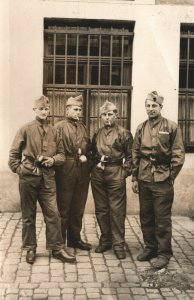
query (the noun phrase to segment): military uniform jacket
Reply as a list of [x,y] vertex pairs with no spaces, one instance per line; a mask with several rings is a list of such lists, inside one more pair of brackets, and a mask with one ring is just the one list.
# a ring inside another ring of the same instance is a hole
[[140,180],[149,182],[154,179],[157,182],[166,180],[169,176],[173,180],[175,179],[181,169],[184,162],[185,155],[183,143],[181,134],[180,130],[177,126],[177,124],[172,121],[159,116],[157,119],[153,120],[149,119],[144,122],[138,126],[134,139],[133,149],[132,154],[133,158],[132,181]]
[[76,158],[78,154],[79,155],[84,155],[89,158],[90,158],[91,144],[90,138],[88,136],[85,125],[81,122],[72,120],[67,118],[55,124],[55,128],[56,127],[63,142],[63,146],[65,151],[65,155],[68,160],[68,157]]
[[124,161],[123,166],[125,167],[129,176],[131,174],[132,158],[132,148],[133,138],[131,133],[126,129],[121,126],[115,124],[115,125],[108,127],[105,126],[99,129],[94,135],[92,141],[92,149],[93,163],[96,164],[101,160],[102,156],[105,156],[105,161],[111,162]]
[[46,122],[48,121],[43,121],[37,118],[31,122],[23,126],[17,133],[12,144],[9,156],[9,160],[8,164],[12,171],[18,173],[18,167],[22,167],[22,173],[26,172],[31,173],[35,175],[39,175],[43,172],[54,172],[53,168],[42,168],[41,170],[37,167],[36,163],[38,156],[45,156],[54,158],[54,165],[58,165],[63,164],[65,159],[63,146],[55,128],[51,125]]

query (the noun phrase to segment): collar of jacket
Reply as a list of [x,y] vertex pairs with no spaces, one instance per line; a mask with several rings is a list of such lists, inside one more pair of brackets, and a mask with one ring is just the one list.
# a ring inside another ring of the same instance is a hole
[[153,126],[154,126],[159,123],[162,119],[163,118],[161,114],[160,116],[159,116],[155,118],[149,118],[148,121],[152,127]]
[[38,123],[41,125],[48,125],[48,123],[47,119],[45,120],[39,119],[41,118],[36,117],[36,119],[35,119],[37,122]]

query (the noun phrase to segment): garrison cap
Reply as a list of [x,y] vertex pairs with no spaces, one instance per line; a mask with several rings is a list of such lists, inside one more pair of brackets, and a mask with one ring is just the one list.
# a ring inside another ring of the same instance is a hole
[[49,100],[48,97],[47,97],[43,95],[41,97],[35,100],[33,108],[47,107],[50,106]]
[[66,101],[66,106],[70,106],[75,105],[73,106],[78,106],[82,107],[83,103],[83,97],[81,94],[75,97],[72,97],[68,98],[67,103]]
[[106,100],[104,104],[100,107],[100,115],[101,115],[108,112],[109,111],[113,111],[117,112],[117,108],[114,103],[110,102],[111,101]]
[[158,95],[157,91],[153,91],[151,92],[147,95],[146,100],[150,100],[155,102],[159,104],[159,105],[163,105],[162,104],[164,100],[164,97],[160,95]]

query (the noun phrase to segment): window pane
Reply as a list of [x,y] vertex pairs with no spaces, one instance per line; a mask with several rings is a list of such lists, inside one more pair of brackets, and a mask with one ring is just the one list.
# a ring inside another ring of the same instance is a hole
[[68,34],[67,47],[67,54],[70,55],[76,55],[77,39],[77,35],[75,34]]
[[59,64],[57,61],[56,65],[55,78],[55,83],[58,84],[64,84],[64,80],[65,68],[64,62],[60,62]]
[[57,34],[56,37],[56,55],[65,55],[65,34]]
[[80,56],[86,56],[88,52],[88,36],[86,35],[80,35],[79,38],[79,52],[78,52]]
[[99,56],[99,36],[95,35],[91,35],[90,38],[90,56]]
[[78,68],[78,84],[86,84],[87,78],[87,65],[86,65],[83,63],[79,63]]
[[70,84],[75,84],[76,82],[76,65],[74,64],[68,64],[67,67],[67,83]]
[[184,38],[181,38],[180,41],[180,59],[187,59],[187,55],[188,43],[188,39]]
[[53,102],[54,106],[53,104],[54,108],[54,115],[59,117],[60,116],[64,116],[65,109],[64,100],[64,93],[59,92],[55,91],[53,97],[54,95],[54,104]]
[[185,120],[186,116],[186,95],[179,95],[179,113],[178,111],[179,116],[179,120]]
[[194,38],[191,38],[190,41],[190,59],[194,59]]
[[188,98],[188,105],[189,119],[194,121],[194,95],[189,95]]
[[124,37],[124,57],[128,57],[131,58],[132,56],[132,37]]
[[194,142],[194,121],[190,121],[189,124],[189,140],[190,142]]
[[110,77],[110,65],[108,64],[106,65],[102,65],[101,68],[101,84],[104,85],[109,85]]
[[112,52],[112,56],[119,57],[121,56],[122,44],[122,37],[120,36],[113,36],[113,45]]
[[45,39],[44,50],[44,54],[45,56],[49,55],[53,55],[54,53],[54,35],[52,34],[45,34]]
[[189,64],[189,80],[188,87],[190,88],[194,88],[194,64]]
[[101,41],[101,55],[104,56],[110,56],[110,36],[102,36]]
[[130,69],[132,69],[132,65],[131,64],[125,63],[123,67],[123,85],[129,85],[127,86],[131,85],[131,74],[132,70]]
[[98,78],[99,70],[98,63],[91,63],[90,66],[90,76],[89,83],[92,84],[97,85],[98,83]]
[[53,63],[45,63],[44,66],[44,84],[49,84],[53,83]]
[[179,88],[186,88],[186,78],[187,80],[186,76],[187,76],[186,70],[186,66],[182,65],[180,66],[179,77]]
[[115,66],[113,66],[112,69],[112,85],[120,85],[121,83],[121,66],[119,65]]

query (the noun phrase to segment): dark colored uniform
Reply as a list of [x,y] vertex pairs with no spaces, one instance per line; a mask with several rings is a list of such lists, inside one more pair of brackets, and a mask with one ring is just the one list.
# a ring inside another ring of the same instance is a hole
[[27,124],[20,129],[16,135],[10,150],[9,163],[11,170],[19,175],[19,190],[21,199],[22,221],[22,239],[24,248],[33,249],[37,248],[36,233],[36,211],[37,199],[41,207],[46,225],[46,235],[47,249],[61,250],[64,246],[61,231],[61,223],[56,200],[56,195],[55,172],[53,167],[46,168],[41,166],[37,161],[38,156],[46,156],[54,158],[54,165],[61,165],[65,161],[63,146],[57,134],[57,131],[52,126],[37,118],[37,119]]
[[[57,168],[56,172],[57,194],[57,200],[62,222],[62,234],[65,243],[67,237],[67,244],[73,244],[81,239],[80,233],[82,228],[82,221],[86,203],[90,178],[90,171],[89,162],[91,143],[86,131],[85,126],[80,122],[67,119],[59,122],[55,125],[63,141],[63,145],[65,152],[66,159],[64,165]],[[84,155],[88,158],[87,162],[79,162],[79,155]]]
[[[126,177],[131,174],[131,164],[132,156],[131,152],[132,146],[132,134],[121,126],[113,125],[110,127],[104,127],[100,128],[93,138],[92,145],[92,149],[94,166],[92,171],[91,180],[93,196],[94,196],[95,208],[96,217],[101,230],[100,245],[104,246],[113,245],[114,250],[118,250],[124,246],[126,206]],[[105,156],[102,164],[105,170],[98,169],[97,165],[103,156]]]
[[148,120],[139,125],[135,135],[133,147],[133,160],[132,181],[138,180],[139,186],[140,214],[140,221],[145,245],[147,249],[167,257],[170,258],[172,255],[171,238],[172,234],[171,215],[171,211],[174,195],[173,182],[181,169],[184,162],[184,148],[180,130],[175,123],[160,116],[154,120]]

